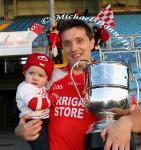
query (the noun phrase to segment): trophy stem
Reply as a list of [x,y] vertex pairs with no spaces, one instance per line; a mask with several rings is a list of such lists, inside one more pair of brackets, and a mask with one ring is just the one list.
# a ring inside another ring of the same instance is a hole
[[91,128],[90,127],[88,132],[97,133],[95,132],[100,132],[107,126],[115,121],[116,114],[111,112],[107,112],[106,111],[98,113],[98,119],[97,123],[92,125]]
[[[85,136],[85,146],[86,150],[104,150],[104,142],[101,137],[101,133],[103,129],[109,125],[114,122],[117,115],[116,114],[111,112],[105,112],[107,111],[98,113],[99,119],[96,124],[93,124]],[[131,139],[131,143],[130,143],[131,145],[130,150],[136,150],[135,139],[134,141],[134,136],[132,135]],[[112,149],[113,148],[109,149],[112,150]]]
[[98,116],[100,119],[101,120],[108,120],[106,121],[110,120],[108,121],[112,120],[116,120],[115,119],[117,115],[117,114],[112,112],[106,111],[102,111],[104,112],[100,112],[99,111]]

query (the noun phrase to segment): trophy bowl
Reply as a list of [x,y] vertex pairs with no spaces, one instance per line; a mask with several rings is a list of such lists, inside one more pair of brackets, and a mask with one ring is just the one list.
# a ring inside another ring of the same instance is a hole
[[107,61],[105,62],[92,63],[90,64],[85,66],[85,101],[84,103],[88,111],[94,115],[97,116],[98,120],[96,124],[93,124],[89,130],[88,131],[85,137],[86,145],[86,149],[97,149],[104,146],[104,144],[102,140],[100,135],[102,130],[103,129],[108,125],[115,121],[116,115],[115,113],[108,111],[108,109],[115,108],[127,108],[129,105],[131,97],[130,82],[130,73],[128,65],[124,63],[120,62]]
[[130,88],[130,77],[128,65],[124,63],[120,62],[100,62],[98,63],[93,63],[89,64],[86,68],[87,75],[86,82],[85,96],[87,100],[86,102],[86,106],[89,112],[93,113],[94,115],[100,112],[102,112],[106,110],[106,109],[110,109],[114,107],[119,108],[126,108],[128,104],[130,97],[131,93]]

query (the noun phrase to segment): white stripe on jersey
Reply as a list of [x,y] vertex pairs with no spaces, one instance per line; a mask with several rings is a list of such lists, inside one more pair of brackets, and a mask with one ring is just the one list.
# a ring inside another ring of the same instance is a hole
[[51,105],[51,104],[50,100],[47,96],[46,99],[48,103],[48,107],[52,106]]
[[41,110],[42,104],[42,98],[38,98],[37,107],[36,105],[36,110]]

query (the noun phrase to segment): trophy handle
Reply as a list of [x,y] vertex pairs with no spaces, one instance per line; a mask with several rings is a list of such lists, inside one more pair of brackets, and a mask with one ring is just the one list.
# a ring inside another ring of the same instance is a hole
[[139,101],[140,95],[139,91],[140,87],[139,89],[139,84],[137,79],[134,73],[130,70],[132,78],[132,80],[134,80],[136,85],[137,91],[137,107],[139,105]]
[[[76,90],[80,99],[82,102],[83,106],[87,107],[86,106],[86,104],[82,98],[77,86],[73,78],[73,71],[76,66],[78,68],[80,62],[86,62],[86,66],[85,64],[83,68],[84,71],[87,66],[87,65],[91,64],[86,60],[80,60],[76,62],[72,67],[70,72],[70,76]],[[85,81],[84,85],[85,83],[84,88],[84,93],[86,91],[87,83],[87,75],[86,74],[88,73],[85,73],[84,76],[84,83]]]

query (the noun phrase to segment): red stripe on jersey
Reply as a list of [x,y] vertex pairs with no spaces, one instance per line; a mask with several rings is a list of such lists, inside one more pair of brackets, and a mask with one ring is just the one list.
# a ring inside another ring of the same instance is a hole
[[46,98],[42,98],[42,103],[41,110],[45,109],[50,106],[49,105],[49,104]]
[[29,102],[28,105],[29,108],[35,111],[36,109],[38,100],[37,97],[32,98]]

